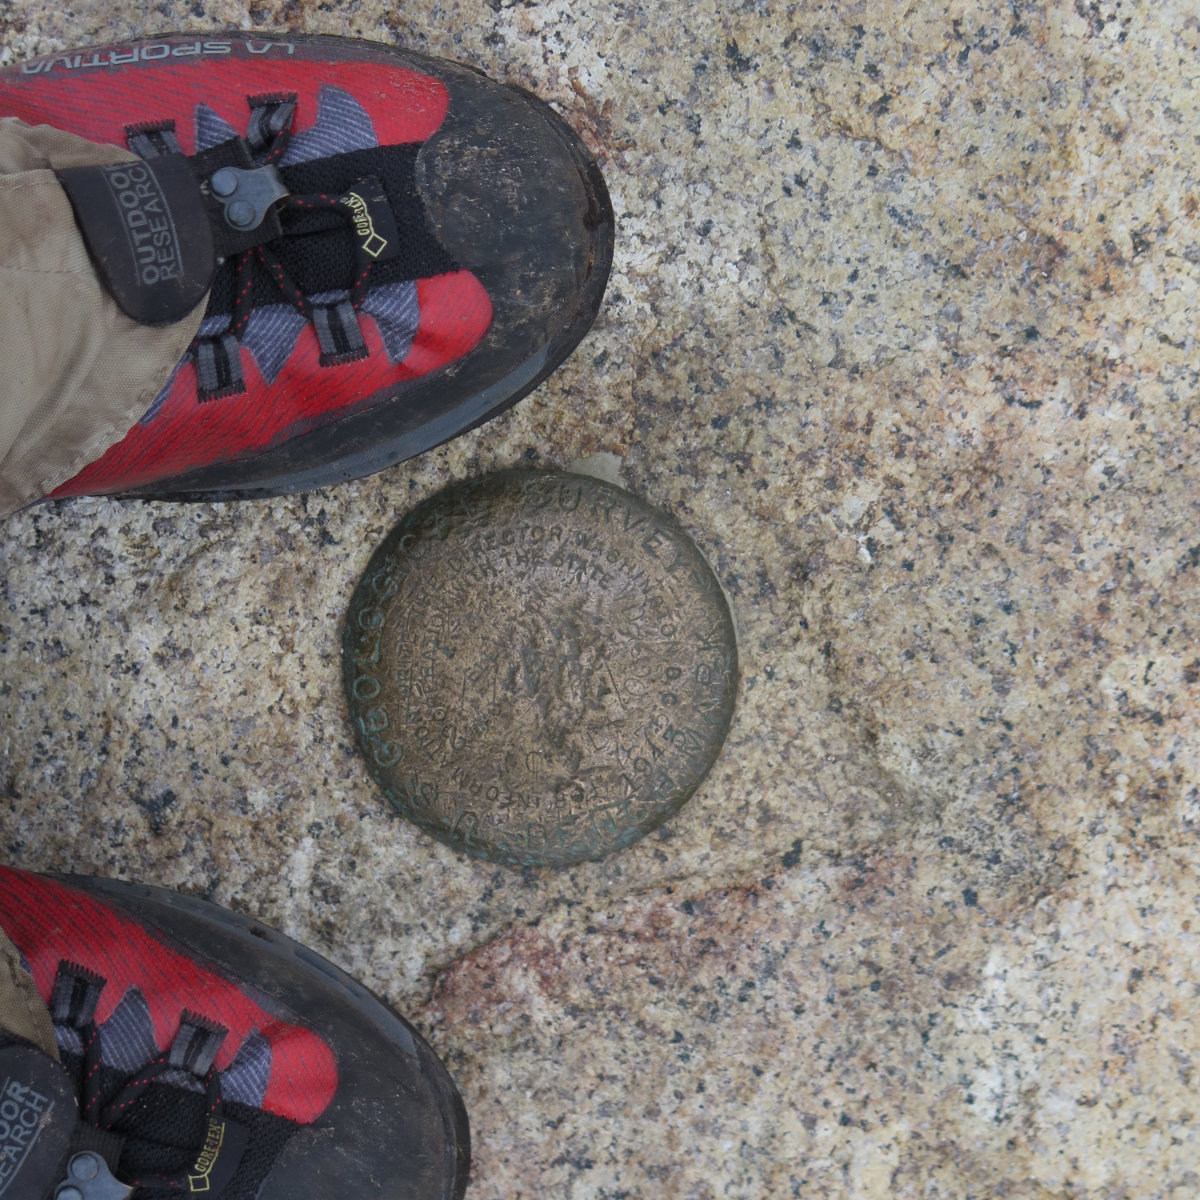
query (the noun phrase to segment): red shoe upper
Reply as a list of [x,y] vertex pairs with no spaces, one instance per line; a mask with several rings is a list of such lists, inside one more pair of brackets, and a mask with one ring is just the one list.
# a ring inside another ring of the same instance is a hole
[[[194,1013],[229,1031],[214,1062],[218,1072],[225,1076],[225,1090],[264,1110],[300,1124],[312,1123],[327,1108],[339,1084],[333,1052],[318,1035],[298,1024],[294,1016],[268,1009],[266,997],[255,997],[196,958],[167,945],[141,925],[94,898],[48,879],[0,866],[0,926],[16,946],[49,1008],[59,966],[65,962],[85,968],[105,980],[95,1017],[103,1054],[107,1025],[124,1042],[151,1035],[159,1052],[166,1052],[178,1032],[182,1013]],[[234,1078],[245,1064],[252,1044],[257,1046],[252,1080]],[[138,1019],[149,1021],[148,1030],[136,1031],[128,1027]]]

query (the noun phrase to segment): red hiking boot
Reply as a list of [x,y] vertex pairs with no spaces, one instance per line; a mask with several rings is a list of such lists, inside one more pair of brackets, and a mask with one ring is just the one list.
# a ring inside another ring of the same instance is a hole
[[469,1140],[465,1109],[443,1066],[413,1028],[331,964],[282,936],[206,902],[151,888],[91,879],[54,880],[0,867],[0,927],[15,946],[50,1015],[61,1061],[0,1029],[0,1194],[19,1200],[144,1200],[171,1195],[204,1195],[207,1200],[460,1200],[467,1183]]
[[[206,315],[195,343],[153,405],[126,437],[53,494],[229,499],[300,490],[361,476],[433,447],[501,412],[537,386],[579,343],[598,311],[611,261],[614,220],[602,176],[578,138],[552,109],[521,89],[499,85],[467,67],[376,44],[332,37],[175,35],[126,45],[61,53],[0,71],[0,113],[132,149],[152,172],[181,175],[193,189],[176,224],[182,241],[211,235],[196,210],[212,216],[214,247],[184,246],[213,264]],[[67,189],[97,264],[129,230],[95,232],[95,177]],[[127,313],[151,324],[174,318],[144,294]]]

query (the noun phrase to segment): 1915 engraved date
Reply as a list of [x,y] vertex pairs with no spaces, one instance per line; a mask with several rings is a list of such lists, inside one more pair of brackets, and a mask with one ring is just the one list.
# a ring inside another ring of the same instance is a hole
[[688,800],[716,758],[732,717],[737,675],[736,641],[728,608],[716,579],[691,540],[672,519],[613,485],[587,477],[539,471],[502,473],[448,489],[416,508],[379,547],[355,593],[344,633],[344,673],[352,720],[369,767],[392,804],[431,834],[471,854],[512,865],[564,864],[599,857],[644,835]]

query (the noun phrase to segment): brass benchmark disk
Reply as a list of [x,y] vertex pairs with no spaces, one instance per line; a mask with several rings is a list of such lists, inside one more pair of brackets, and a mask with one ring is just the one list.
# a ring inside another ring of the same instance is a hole
[[620,488],[592,477],[549,471],[507,471],[449,487],[411,511],[378,548],[352,598],[344,635],[344,678],[355,732],[372,774],[396,808],[433,836],[471,855],[510,865],[563,865],[603,856],[646,835],[686,802],[715,761],[732,719],[737,681],[737,653],[733,622],[720,586],[698,549],[676,521]]

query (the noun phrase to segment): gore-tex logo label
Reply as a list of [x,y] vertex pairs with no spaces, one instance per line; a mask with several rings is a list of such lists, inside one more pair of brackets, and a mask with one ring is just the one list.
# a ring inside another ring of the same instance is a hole
[[388,242],[375,228],[369,207],[366,201],[356,193],[350,192],[340,201],[351,210],[356,231],[361,243],[363,251],[373,259],[377,259],[388,246]]
[[360,261],[367,263],[390,260],[400,253],[399,235],[396,221],[385,190],[379,179],[368,177],[357,182],[353,189],[340,196],[338,202],[349,212],[357,239]]
[[17,1175],[54,1109],[54,1101],[13,1079],[7,1077],[0,1089],[0,1195],[5,1194]]
[[144,286],[179,277],[182,267],[182,254],[177,233],[162,189],[157,179],[145,164],[129,163],[105,167],[103,173],[107,184],[116,202],[140,281]]
[[249,1130],[233,1121],[209,1117],[204,1143],[196,1160],[187,1171],[187,1190],[194,1195],[211,1194],[219,1197],[232,1179],[247,1147]]

